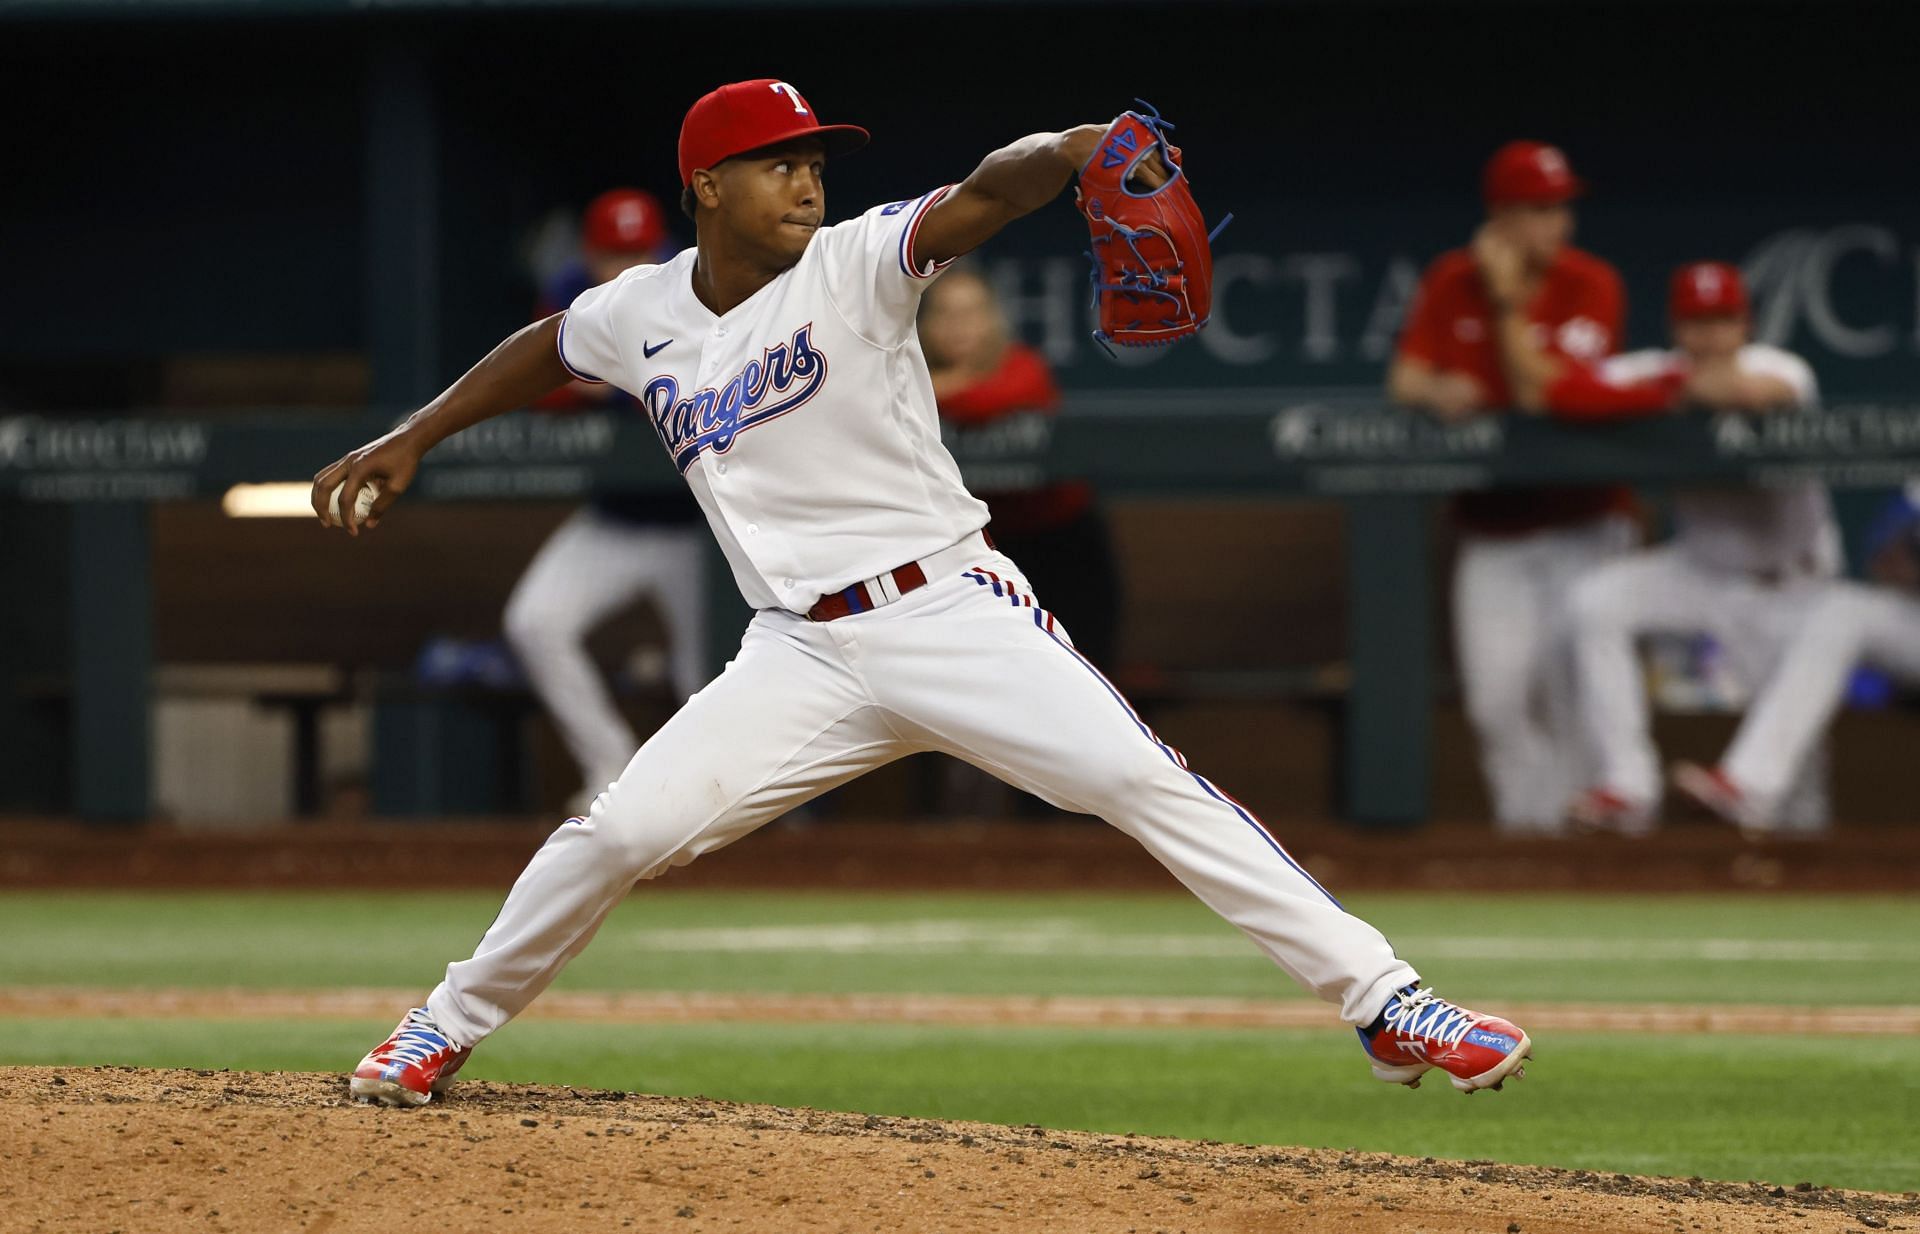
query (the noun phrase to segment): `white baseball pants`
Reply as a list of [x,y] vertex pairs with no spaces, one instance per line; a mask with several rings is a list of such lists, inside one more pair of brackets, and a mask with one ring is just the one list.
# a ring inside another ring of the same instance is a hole
[[1498,828],[1510,834],[1559,830],[1568,801],[1585,783],[1587,768],[1578,734],[1565,604],[1575,579],[1631,547],[1636,531],[1625,516],[1611,515],[1590,522],[1511,537],[1466,534],[1461,537],[1453,587],[1456,657],[1467,715],[1478,740],[1482,767]]
[[1139,841],[1210,907],[1241,929],[1273,962],[1356,1025],[1371,1022],[1394,990],[1418,979],[1376,928],[1344,911],[1283,849],[1259,821],[1159,740],[1041,607],[1018,568],[976,535],[922,562],[930,583],[889,605],[823,624],[777,609],[755,615],[736,659],[643,746],[585,818],[567,820],[534,856],[471,958],[451,964],[427,1004],[436,1023],[457,1043],[470,1047],[526,1007],[585,945],[633,884],[720,848],[835,785],[906,754],[935,749],[960,757],[1065,809],[1099,815]]
[[[1650,730],[1650,709],[1636,641],[1650,634],[1709,634],[1720,644],[1736,679],[1751,693],[1767,681],[1829,582],[1812,577],[1769,585],[1751,576],[1701,565],[1676,544],[1631,554],[1596,568],[1574,586],[1570,603],[1583,729],[1591,750],[1595,784],[1650,807],[1662,798],[1662,773]],[[1807,830],[1824,827],[1828,819],[1824,758],[1804,758],[1796,765],[1796,821]]]
[[1747,794],[1760,816],[1793,821],[1781,803],[1791,796],[1795,780],[1819,748],[1821,739],[1839,704],[1855,664],[1864,661],[1907,682],[1920,684],[1920,597],[1893,589],[1847,582],[1821,584],[1798,632],[1746,715],[1723,764],[1723,770]]
[[588,788],[596,793],[616,779],[638,742],[586,648],[587,636],[601,623],[644,596],[653,602],[666,633],[672,686],[681,698],[689,697],[707,679],[706,528],[701,524],[650,526],[613,519],[589,507],[573,513],[542,546],[514,588],[503,615],[506,635],[534,690],[553,719]]

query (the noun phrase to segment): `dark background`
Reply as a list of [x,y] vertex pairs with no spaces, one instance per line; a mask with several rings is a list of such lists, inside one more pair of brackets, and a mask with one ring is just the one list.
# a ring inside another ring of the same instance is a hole
[[[874,146],[832,168],[828,212],[835,219],[963,176],[986,152],[1025,133],[1104,118],[1144,96],[1175,120],[1201,204],[1237,219],[1220,240],[1215,321],[1194,343],[1113,362],[1087,343],[1083,225],[1064,200],[1015,226],[981,256],[1026,334],[1084,403],[1175,389],[1247,393],[1249,404],[1308,389],[1378,390],[1407,289],[1437,251],[1464,242],[1479,218],[1479,170],[1492,149],[1517,136],[1558,142],[1593,189],[1580,208],[1580,243],[1620,265],[1630,285],[1629,343],[1661,341],[1665,275],[1677,262],[1713,256],[1747,267],[1761,333],[1808,356],[1830,398],[1912,400],[1920,384],[1920,166],[1914,156],[1914,3],[1542,2],[748,4],[374,2],[370,0],[0,0],[0,412],[100,414],[152,408],[200,417],[233,407],[404,408],[429,396],[528,316],[536,293],[529,248],[536,227],[619,182],[674,195],[678,122],[692,100],[722,81],[771,75],[795,82],[825,119],[869,126]],[[310,529],[226,520],[207,502],[152,507],[153,656],[160,665],[236,658],[299,644],[296,626],[337,636],[310,656],[395,670],[428,634],[494,635],[504,589],[563,507],[521,512],[451,504],[414,513],[416,536],[352,558]],[[1132,668],[1318,683],[1350,653],[1342,513],[1334,504],[1117,502],[1112,511],[1132,587],[1123,658]],[[0,654],[0,801],[61,808],[67,679],[92,653],[67,627],[73,510],[0,501]],[[1312,685],[1291,712],[1268,704],[1298,684],[1202,716],[1161,714],[1199,748],[1241,741],[1256,772],[1281,748],[1299,756],[1273,772],[1272,800],[1324,813],[1303,777],[1330,767],[1338,686]],[[1435,798],[1465,817],[1484,807],[1440,782],[1472,778],[1464,739],[1443,702]],[[371,558],[423,612],[373,611],[361,600]],[[1879,495],[1855,491],[1840,506],[1856,534]],[[1243,734],[1283,724],[1286,738],[1253,744]],[[344,607],[319,608],[297,582]]]
[[[1791,328],[1833,392],[1902,394],[1920,374],[1920,169],[1913,147],[1912,4],[1670,3],[1145,4],[770,6],[421,6],[401,12],[322,4],[200,7],[76,4],[68,21],[32,17],[46,6],[0,9],[0,74],[15,112],[7,126],[9,184],[0,204],[0,373],[17,406],[76,401],[143,402],[151,391],[111,368],[175,352],[364,351],[386,268],[369,233],[381,75],[402,64],[431,114],[430,155],[413,169],[432,201],[431,378],[449,378],[526,313],[534,292],[521,249],[535,220],[617,181],[674,192],[676,128],[687,104],[718,81],[765,74],[794,80],[826,118],[870,126],[875,145],[833,169],[829,212],[836,217],[964,175],[984,152],[1024,133],[1103,117],[1145,95],[1179,124],[1204,206],[1237,213],[1221,254],[1349,253],[1357,269],[1337,287],[1339,354],[1314,354],[1303,344],[1306,285],[1288,274],[1226,288],[1221,309],[1236,331],[1271,331],[1271,356],[1225,367],[1192,348],[1145,373],[1114,369],[1089,352],[1056,355],[1070,384],[1372,384],[1380,361],[1360,340],[1391,260],[1420,262],[1464,237],[1478,216],[1477,169],[1494,146],[1517,135],[1558,141],[1595,188],[1583,210],[1581,242],[1621,264],[1631,281],[1635,341],[1658,340],[1662,275],[1674,262],[1703,254],[1742,260],[1759,240],[1787,229],[1871,225],[1894,233],[1892,253],[1851,250],[1828,273],[1845,325],[1876,330],[1869,355],[1834,354],[1803,322]],[[1084,235],[1064,203],[1010,233],[993,257],[1077,256]]]

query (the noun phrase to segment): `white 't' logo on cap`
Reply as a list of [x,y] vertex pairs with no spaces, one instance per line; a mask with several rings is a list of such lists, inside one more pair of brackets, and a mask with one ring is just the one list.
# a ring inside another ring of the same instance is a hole
[[810,114],[796,88],[783,81],[777,81],[770,84],[770,88],[774,93],[786,96],[792,103],[797,114],[804,115]]

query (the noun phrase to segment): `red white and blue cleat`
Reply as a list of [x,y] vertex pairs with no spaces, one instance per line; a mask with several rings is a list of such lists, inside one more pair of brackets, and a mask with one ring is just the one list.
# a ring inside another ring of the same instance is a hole
[[1506,1079],[1524,1077],[1523,1063],[1531,1056],[1532,1043],[1526,1033],[1507,1021],[1453,1005],[1424,988],[1414,984],[1394,992],[1374,1029],[1357,1029],[1378,1080],[1416,1087],[1427,1070],[1437,1068],[1448,1074],[1455,1088],[1470,1094],[1483,1089],[1500,1089]]
[[352,1073],[349,1090],[357,1100],[393,1106],[418,1106],[428,1103],[434,1094],[444,1092],[472,1051],[453,1045],[423,1007],[410,1010],[387,1040],[372,1050]]

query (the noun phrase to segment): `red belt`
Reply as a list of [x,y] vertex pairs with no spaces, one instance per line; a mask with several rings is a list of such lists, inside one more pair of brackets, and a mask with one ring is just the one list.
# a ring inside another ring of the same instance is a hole
[[[874,599],[866,583],[862,582],[840,591],[822,597],[807,613],[811,621],[826,622],[874,608]],[[918,562],[911,562],[891,571],[890,577],[899,594],[903,596],[926,585],[928,579]]]
[[[876,607],[875,598],[864,580],[840,591],[823,596],[808,612],[809,619],[816,622],[826,622],[869,610]],[[926,585],[928,580],[919,562],[915,561],[895,568],[888,574],[899,596],[904,596]],[[990,550],[994,547],[992,539],[983,529],[982,534]]]

